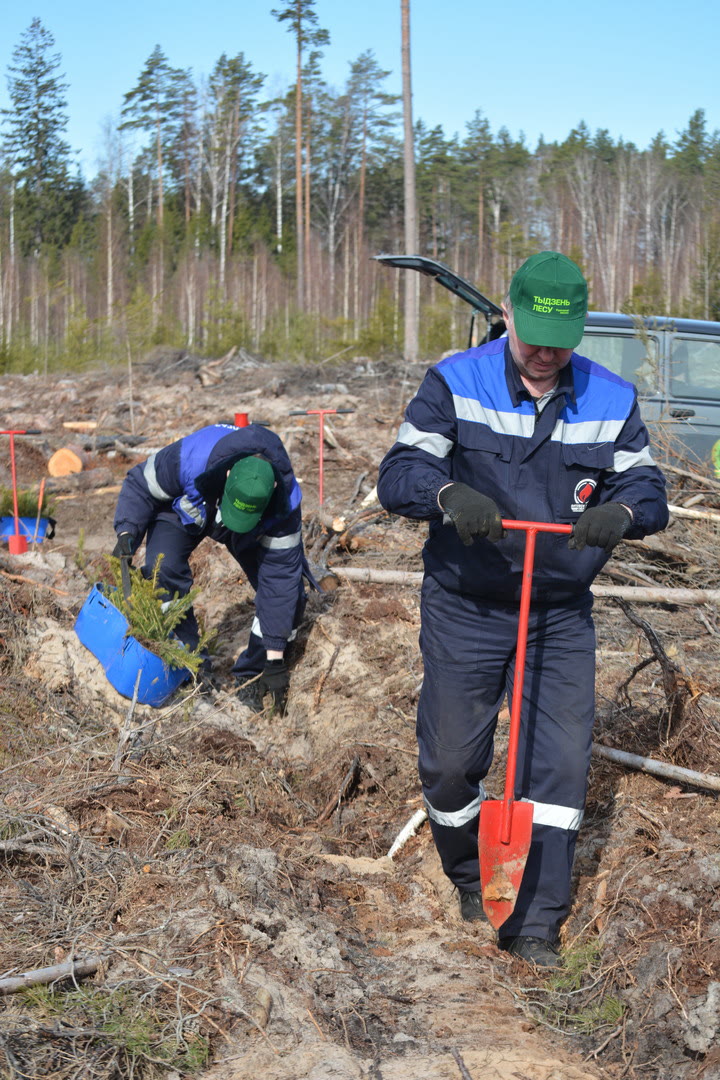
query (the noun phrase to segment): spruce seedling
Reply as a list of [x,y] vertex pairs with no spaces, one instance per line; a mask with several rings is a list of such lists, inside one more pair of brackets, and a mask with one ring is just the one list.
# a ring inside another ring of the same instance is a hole
[[[17,491],[18,513],[19,517],[36,517],[38,512],[38,502],[39,492],[28,489],[20,489]],[[13,494],[12,489],[0,485],[0,516],[9,516],[14,514]],[[51,516],[55,508],[55,497],[46,495],[43,499],[42,510],[43,517]]]
[[121,559],[114,557],[109,558],[115,588],[109,592],[108,599],[128,619],[129,627],[127,633],[172,668],[186,668],[196,676],[204,660],[204,654],[215,632],[202,632],[197,646],[193,649],[188,648],[172,635],[174,630],[187,614],[199,592],[197,587],[184,596],[175,595],[169,600],[167,592],[159,585],[159,574],[162,558],[162,554],[157,560],[151,577],[146,579],[139,570],[130,567],[131,591],[129,599],[125,599],[122,588]]

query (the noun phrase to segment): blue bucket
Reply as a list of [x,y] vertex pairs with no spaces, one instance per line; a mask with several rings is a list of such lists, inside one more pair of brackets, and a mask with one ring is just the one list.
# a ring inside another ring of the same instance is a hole
[[[31,542],[41,542],[47,537],[48,539],[54,536],[54,529],[50,529],[51,519],[42,516],[39,521],[34,517],[18,517],[18,534],[24,537]],[[14,516],[1,516],[0,521],[0,539],[6,540],[11,536],[16,535],[15,522]],[[35,533],[37,523],[37,535]]]
[[75,624],[75,631],[82,644],[100,661],[112,686],[124,697],[133,698],[136,681],[140,672],[137,696],[138,702],[156,707],[162,705],[182,683],[191,676],[186,668],[171,668],[127,633],[129,626],[127,618],[105,597],[101,585],[93,587],[78,615]]

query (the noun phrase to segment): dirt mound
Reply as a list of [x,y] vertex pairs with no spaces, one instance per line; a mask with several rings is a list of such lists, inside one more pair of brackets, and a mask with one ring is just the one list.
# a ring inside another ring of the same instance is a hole
[[[118,696],[73,631],[74,619],[113,544],[112,515],[119,483],[130,464],[179,435],[242,410],[270,423],[288,446],[306,497],[305,545],[320,577],[347,568],[419,572],[424,526],[390,518],[371,500],[376,470],[421,371],[378,369],[361,362],[331,372],[238,363],[218,387],[198,362],[169,358],[146,366],[131,414],[121,375],[92,373],[51,384],[34,377],[5,379],[6,427],[43,426],[44,432],[19,459],[20,483],[38,482],[47,456],[64,441],[63,420],[98,420],[93,466],[111,471],[111,483],[83,491],[57,491],[57,536],[21,557],[0,553],[0,878],[2,980],[57,964],[56,983],[6,995],[0,1019],[0,1075],[10,1077],[174,1077],[194,1074],[217,1080],[484,1078],[554,1080],[720,1077],[720,850],[717,793],[594,758],[589,803],[576,858],[573,911],[564,929],[565,969],[540,977],[497,949],[489,926],[461,922],[456,897],[440,867],[425,824],[390,858],[393,840],[421,806],[414,740],[414,712],[423,675],[417,647],[419,610],[417,585],[332,580],[334,590],[313,595],[296,649],[288,714],[251,714],[234,697],[229,670],[253,619],[252,591],[227,553],[208,543],[197,549],[194,566],[203,620],[218,630],[214,691],[187,686],[158,710]],[[720,771],[719,629],[714,605],[633,604],[595,603],[599,640],[597,742],[712,775]],[[719,546],[712,520],[676,518],[662,538],[620,546],[602,584],[716,587]],[[326,418],[325,503],[319,508],[317,418],[289,416],[294,409],[353,408],[354,413]],[[671,472],[673,503],[703,495],[703,508],[718,507],[719,486]],[[67,972],[75,958],[91,959],[96,969],[74,983]],[[489,790],[501,791],[503,736]],[[121,439],[128,433],[145,441],[133,448]]]

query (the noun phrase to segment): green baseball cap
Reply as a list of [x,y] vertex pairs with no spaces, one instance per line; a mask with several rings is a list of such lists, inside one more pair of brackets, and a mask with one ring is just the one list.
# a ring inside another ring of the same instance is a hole
[[244,533],[250,532],[260,520],[271,498],[275,484],[275,476],[271,464],[265,459],[253,456],[249,456],[242,459],[232,467],[227,477],[220,507],[222,523],[233,532]]
[[528,258],[516,272],[511,281],[509,295],[513,310],[514,327],[519,339],[526,344],[560,348],[576,348],[583,336],[588,305],[588,285],[580,269],[572,260],[562,254],[551,251],[543,251]]

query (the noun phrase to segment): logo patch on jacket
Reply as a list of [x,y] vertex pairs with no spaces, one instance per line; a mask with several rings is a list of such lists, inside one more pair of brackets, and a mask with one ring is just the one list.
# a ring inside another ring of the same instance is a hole
[[597,485],[594,479],[587,478],[578,482],[575,487],[573,501],[570,508],[574,512],[579,513],[584,511],[591,496]]

